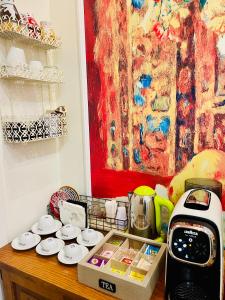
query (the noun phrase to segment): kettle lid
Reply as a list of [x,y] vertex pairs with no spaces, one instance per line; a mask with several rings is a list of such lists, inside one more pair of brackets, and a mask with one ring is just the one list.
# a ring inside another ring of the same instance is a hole
[[134,192],[136,195],[145,196],[154,196],[155,194],[155,190],[147,186],[143,186],[145,185],[141,186],[140,186],[135,189]]

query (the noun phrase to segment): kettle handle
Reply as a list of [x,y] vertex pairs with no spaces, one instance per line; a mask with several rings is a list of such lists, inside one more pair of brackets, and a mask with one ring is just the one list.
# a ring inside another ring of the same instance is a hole
[[173,211],[174,207],[174,206],[171,201],[165,198],[163,198],[158,195],[156,195],[154,199],[155,208],[156,220],[156,229],[158,234],[160,235],[161,233],[161,209],[160,211],[161,206],[163,206],[167,208],[169,213],[169,219]]

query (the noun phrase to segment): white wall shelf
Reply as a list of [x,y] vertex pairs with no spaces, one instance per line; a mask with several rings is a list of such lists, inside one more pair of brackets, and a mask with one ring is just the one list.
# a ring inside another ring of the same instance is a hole
[[[61,137],[66,133],[66,112],[51,111],[38,116],[17,116],[12,111],[12,116],[8,117],[2,117],[2,122],[3,136],[6,143],[25,143]],[[31,22],[26,21],[21,16],[20,20],[16,21],[10,18],[6,14],[2,20],[0,17],[0,37],[15,42],[22,42],[27,45],[31,45],[44,51],[58,48],[61,44],[61,40],[56,35],[53,29],[40,26]],[[26,64],[23,64],[15,66],[4,65],[0,66],[0,79],[9,80],[21,81],[24,83],[33,83],[60,84],[63,80],[63,74],[57,67],[51,66],[46,66],[42,69],[35,69]],[[49,86],[49,101],[55,100],[55,94]]]
[[27,44],[30,44],[36,47],[41,48],[45,50],[55,49],[61,46],[61,42],[60,38],[56,37],[56,35],[51,34],[53,35],[48,36],[41,33],[40,27],[34,27],[31,32],[31,28],[30,30],[27,25],[21,23],[21,21],[17,22],[14,22],[9,19],[10,20],[4,20],[0,19],[0,37],[11,40],[18,40]]
[[21,66],[13,67],[4,65],[0,67],[0,78],[4,79],[15,80],[21,80],[28,81],[34,83],[44,83],[55,84],[59,84],[63,82],[63,72],[61,71],[56,67],[45,67],[42,71],[36,72],[32,72],[28,66]]

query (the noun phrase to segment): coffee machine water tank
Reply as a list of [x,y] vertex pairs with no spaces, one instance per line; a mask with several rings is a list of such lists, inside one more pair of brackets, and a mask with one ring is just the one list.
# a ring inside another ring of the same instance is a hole
[[170,219],[168,234],[168,249],[166,267],[166,299],[171,300],[223,300],[223,247],[222,224],[222,209],[220,200],[216,194],[206,189],[198,188],[185,192],[178,202]]

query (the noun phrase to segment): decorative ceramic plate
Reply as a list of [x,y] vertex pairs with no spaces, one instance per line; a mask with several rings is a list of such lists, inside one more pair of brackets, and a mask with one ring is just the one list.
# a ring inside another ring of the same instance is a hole
[[70,259],[65,256],[64,247],[58,254],[58,259],[61,263],[71,265],[79,263],[89,252],[89,251],[86,247],[82,245],[77,245],[79,246],[81,251],[80,250],[80,255],[74,258],[75,259]]
[[19,243],[19,239],[18,237],[13,240],[11,244],[11,245],[13,249],[22,251],[31,249],[38,245],[40,243],[41,239],[41,237],[37,234],[33,234],[35,241],[31,243],[26,245],[22,245]]
[[59,219],[60,215],[59,211],[59,207],[58,204],[60,200],[66,201],[71,199],[70,198],[70,197],[65,191],[61,190],[62,191],[58,191],[54,193],[51,197],[50,202],[50,209],[53,215],[58,219]]
[[73,200],[79,201],[79,195],[74,188],[73,188],[69,186],[65,186],[61,187],[59,191],[62,191],[66,193],[70,198],[68,199]]

